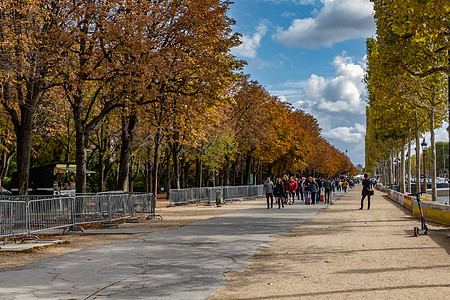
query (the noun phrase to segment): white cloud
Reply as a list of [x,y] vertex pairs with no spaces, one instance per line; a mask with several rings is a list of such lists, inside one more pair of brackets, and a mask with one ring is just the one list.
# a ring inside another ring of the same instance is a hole
[[331,112],[341,112],[364,113],[366,104],[365,100],[366,96],[366,91],[363,83],[364,71],[364,62],[353,63],[351,58],[343,56],[339,56],[334,59],[333,64],[336,70],[333,78],[329,79],[313,74],[309,79],[303,90],[304,99],[316,103],[316,109]]
[[314,18],[297,19],[293,20],[289,28],[286,30],[279,28],[277,33],[272,37],[285,46],[315,49],[321,46],[325,46],[329,47],[334,43],[356,38],[368,37],[375,33],[375,25],[373,17],[373,4],[368,0],[322,0],[323,6]]
[[324,137],[335,140],[347,143],[364,143],[365,130],[365,126],[357,123],[352,127],[339,127],[331,129],[322,133]]
[[263,20],[257,27],[255,33],[251,36],[243,35],[241,40],[242,44],[239,46],[231,49],[231,51],[234,55],[253,59],[257,57],[257,50],[261,44],[261,39],[266,35],[267,31],[267,26]]
[[293,18],[297,15],[293,12],[284,12],[280,15],[283,17],[288,18]]

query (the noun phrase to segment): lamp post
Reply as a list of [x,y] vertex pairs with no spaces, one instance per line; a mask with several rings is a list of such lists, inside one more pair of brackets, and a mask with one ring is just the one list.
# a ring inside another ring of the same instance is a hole
[[348,154],[347,156],[348,150],[346,149],[345,151],[347,159],[346,160],[346,165],[347,179],[348,177]]
[[427,193],[427,188],[426,171],[426,158],[427,144],[425,140],[425,138],[423,138],[423,142],[421,143],[422,149],[423,159],[423,163],[424,183],[424,187],[423,192],[426,193]]
[[[410,193],[410,187],[409,189],[410,181],[410,176],[409,172],[408,172],[405,177],[406,177],[408,181],[407,182],[406,187],[407,193]],[[409,152],[406,152],[405,156],[406,166],[407,170],[405,171],[408,171],[409,165]]]

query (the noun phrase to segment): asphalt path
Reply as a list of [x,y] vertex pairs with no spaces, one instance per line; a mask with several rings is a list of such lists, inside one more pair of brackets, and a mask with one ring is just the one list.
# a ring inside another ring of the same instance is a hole
[[[181,227],[164,230],[157,230],[147,235],[87,249],[30,264],[19,268],[0,272],[0,299],[179,299],[205,299],[225,281],[223,273],[243,268],[246,264],[245,257],[257,252],[259,247],[272,240],[278,235],[284,235],[313,216],[327,205],[323,204],[307,205],[297,202],[282,209],[268,209],[264,206],[236,212],[189,224]],[[337,192],[333,200],[337,200],[342,194]]]

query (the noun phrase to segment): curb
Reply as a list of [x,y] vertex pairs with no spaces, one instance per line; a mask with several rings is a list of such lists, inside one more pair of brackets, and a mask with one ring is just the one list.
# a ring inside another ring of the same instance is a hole
[[[434,222],[440,224],[450,226],[450,206],[448,205],[438,203],[434,203],[425,198],[424,197],[422,204],[422,208],[425,220]],[[388,197],[392,200],[396,202],[413,212],[413,217],[420,217],[417,201],[410,196],[392,190],[385,186],[380,184],[376,187],[381,191],[387,193]]]

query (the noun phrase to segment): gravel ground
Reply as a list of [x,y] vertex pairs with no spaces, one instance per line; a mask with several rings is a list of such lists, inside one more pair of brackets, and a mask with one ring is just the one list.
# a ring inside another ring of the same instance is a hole
[[225,274],[228,282],[220,287],[209,299],[217,299],[450,299],[450,240],[447,229],[434,224],[427,224],[430,230],[427,236],[413,237],[413,227],[419,225],[419,221],[411,217],[411,212],[389,200],[383,193],[377,191],[371,202],[371,209],[359,210],[361,186],[357,186],[332,205],[286,235],[269,244],[269,247],[261,247],[261,252],[249,258],[250,264],[242,270]]

